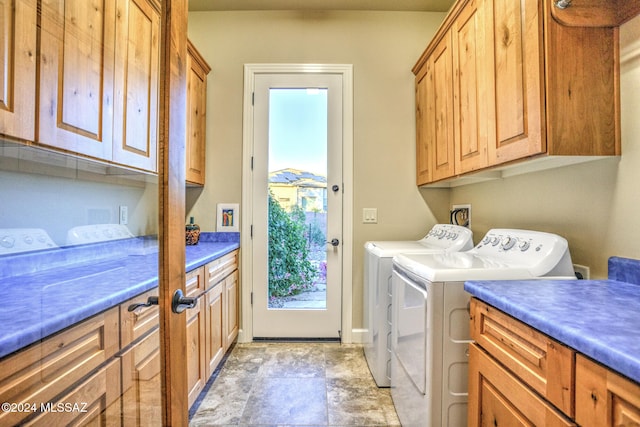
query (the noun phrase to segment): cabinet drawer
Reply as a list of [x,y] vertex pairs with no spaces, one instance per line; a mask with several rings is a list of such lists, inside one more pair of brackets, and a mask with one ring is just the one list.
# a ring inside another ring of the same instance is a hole
[[117,357],[108,363],[49,406],[49,410],[24,424],[26,426],[40,426],[99,425],[116,425],[115,420],[120,420],[120,361]]
[[640,384],[631,381],[579,354],[576,360],[576,421],[584,427],[621,426],[640,426]]
[[[66,390],[114,355],[119,350],[119,308],[115,307],[46,339],[0,361],[0,402],[27,403],[49,403],[53,398]],[[31,414],[17,412],[0,412],[0,425],[15,425]]]
[[577,425],[564,416],[555,408],[522,383],[518,379],[475,344],[470,344],[469,349],[469,392],[469,396],[478,396],[469,402],[469,426],[574,426]]
[[149,296],[158,296],[158,289],[154,288],[120,305],[121,348],[124,348],[146,334],[153,329],[159,327],[159,309],[157,305],[153,305],[149,307],[142,307],[138,308],[132,312],[128,312],[129,305],[136,303],[142,303],[146,302]]
[[206,265],[207,273],[207,289],[216,284],[226,277],[238,268],[238,251],[236,250],[218,259],[211,262]]
[[523,323],[474,298],[471,302],[471,337],[483,348],[524,382],[565,413],[572,417],[575,415],[574,397],[574,374],[575,352]]

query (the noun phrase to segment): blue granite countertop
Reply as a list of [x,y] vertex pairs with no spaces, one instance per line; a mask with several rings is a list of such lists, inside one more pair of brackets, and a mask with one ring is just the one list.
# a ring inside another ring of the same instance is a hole
[[[158,258],[157,241],[146,238],[137,238],[92,245],[87,245],[12,256],[0,257],[0,286],[4,295],[0,310],[0,358],[10,354],[61,330],[158,286]],[[202,233],[198,245],[186,246],[186,271],[192,270],[239,248],[239,233]]]
[[[630,260],[619,259],[620,262],[609,263],[609,280],[586,280],[566,281],[558,280],[522,281],[469,281],[465,283],[465,290],[479,299],[497,308],[570,347],[635,381],[640,383],[640,288],[636,280],[640,275],[628,274],[622,266]],[[621,281],[620,277],[633,282]]]

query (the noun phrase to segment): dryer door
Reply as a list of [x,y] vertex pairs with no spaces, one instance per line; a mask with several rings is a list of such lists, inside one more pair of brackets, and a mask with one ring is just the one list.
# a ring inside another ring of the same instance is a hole
[[395,313],[393,321],[394,335],[393,341],[394,351],[400,366],[405,372],[407,377],[411,378],[414,385],[422,394],[426,394],[427,384],[427,360],[429,359],[427,341],[432,329],[428,327],[429,319],[429,296],[427,290],[406,277],[394,271],[393,276],[394,293],[397,292],[397,298],[393,300],[399,302],[393,308]]

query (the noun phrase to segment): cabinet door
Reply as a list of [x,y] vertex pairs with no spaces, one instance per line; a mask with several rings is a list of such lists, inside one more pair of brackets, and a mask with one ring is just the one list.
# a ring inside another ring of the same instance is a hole
[[576,424],[572,422],[556,409],[532,391],[475,344],[469,344],[469,399],[468,426],[507,426],[511,427],[526,426],[575,426]]
[[41,9],[39,101],[37,142],[76,153],[107,160],[112,158],[113,135],[114,79],[114,47],[116,12],[115,1],[91,2],[84,0],[42,0]]
[[432,176],[434,181],[449,178],[455,174],[454,143],[453,75],[452,53],[451,42],[451,33],[447,32],[434,51],[433,56],[433,98],[428,97],[429,104],[433,106],[433,112],[428,109],[428,114],[433,114],[428,121],[435,123],[433,138],[431,142]]
[[484,59],[484,15],[485,9],[483,0],[472,0],[464,8],[452,26],[454,61],[454,106],[455,170],[456,174],[477,170],[487,166],[486,111],[486,95],[483,77],[486,67],[483,63]]
[[433,102],[433,63],[429,60],[424,66],[422,70],[417,74],[415,88],[416,118],[416,162],[417,186],[428,184],[432,180],[431,171],[431,166],[430,145],[434,138],[435,122],[433,113],[434,109]]
[[157,151],[159,99],[159,54],[160,12],[150,0],[119,0],[116,27],[115,85],[113,147],[113,161],[125,165],[153,172],[157,172]]
[[206,348],[206,378],[210,377],[222,359],[225,352],[223,336],[224,311],[223,306],[223,296],[224,284],[220,283],[207,291],[205,300],[206,320],[206,334],[205,338]]
[[486,4],[486,77],[487,96],[485,101],[489,103],[488,118],[488,144],[489,164],[494,165],[536,154],[546,152],[546,142],[544,128],[545,109],[543,95],[542,24],[541,1],[488,0]]
[[[620,154],[620,110],[619,71],[620,63],[617,27],[588,28],[563,26],[552,17],[550,9],[555,9],[552,2],[544,2],[545,48],[545,66],[547,141],[547,150],[549,154],[562,155],[585,155],[596,156]],[[567,8],[565,16],[579,14],[579,8]],[[631,2],[618,2],[618,7],[622,13],[624,3],[638,3],[636,0]],[[570,45],[578,48],[567,49]],[[608,5],[613,2],[601,2]],[[573,2],[586,4],[590,2]]]
[[238,271],[236,269],[230,276],[225,279],[224,312],[225,319],[224,324],[224,344],[225,350],[229,348],[237,336],[239,329],[238,291],[239,291]]
[[[195,307],[186,311],[187,315],[186,327],[187,345],[187,353],[186,357],[187,363],[188,405],[192,405],[206,384],[207,379],[206,375],[205,350],[206,346],[205,341],[206,324],[205,321],[205,311],[203,308],[203,299],[199,298]],[[190,272],[186,276],[186,296],[198,296],[204,290],[204,268],[202,267]]]
[[36,0],[8,0],[0,3],[0,30],[3,36],[3,41],[0,45],[0,134],[6,135],[30,141],[34,140],[36,85]]
[[208,65],[189,41],[188,45],[187,68],[187,121],[186,164],[186,178],[187,182],[204,186],[205,180],[206,114],[207,82],[207,75],[210,70]]
[[122,426],[131,426],[161,425],[162,419],[160,410],[161,406],[161,395],[158,391],[161,386],[160,368],[159,330],[157,328],[131,347],[120,356],[122,363]]
[[578,354],[576,361],[576,422],[585,427],[630,427],[640,425],[640,384],[633,382]]

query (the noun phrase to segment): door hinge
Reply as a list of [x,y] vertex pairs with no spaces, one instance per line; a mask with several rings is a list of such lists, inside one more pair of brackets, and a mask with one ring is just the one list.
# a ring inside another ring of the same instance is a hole
[[253,292],[251,292],[250,295],[250,304],[253,305]]
[[252,240],[253,236],[253,224],[251,224],[250,227],[250,237]]
[[254,166],[254,158],[252,155],[251,160],[251,162],[250,167],[253,172]]
[[256,105],[255,104],[255,92],[252,92],[252,106]]

